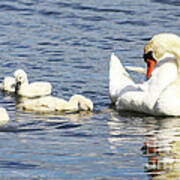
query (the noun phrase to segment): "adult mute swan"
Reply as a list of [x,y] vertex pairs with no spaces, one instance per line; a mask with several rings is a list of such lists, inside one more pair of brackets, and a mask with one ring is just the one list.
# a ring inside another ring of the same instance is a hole
[[0,126],[3,126],[8,123],[9,119],[9,116],[5,108],[1,107],[0,108]]
[[50,83],[48,82],[34,82],[29,84],[28,80],[27,75],[22,69],[17,69],[14,74],[16,83],[15,92],[17,94],[21,96],[28,97],[37,97],[42,96],[49,95],[51,94],[51,90],[52,88]]
[[15,78],[8,76],[4,78],[1,86],[1,89],[4,91],[12,93],[15,92],[15,85],[16,83]]
[[113,54],[111,56],[109,78],[109,91],[111,100],[115,103],[117,110],[129,110],[141,112],[156,115],[176,116],[180,116],[180,37],[174,34],[166,33],[162,33],[154,36],[152,38],[147,44],[144,49],[144,59],[147,65],[147,72],[146,76],[148,80],[141,84],[136,84],[130,77],[122,65],[119,59]]
[[93,104],[91,100],[81,95],[75,95],[71,97],[69,101],[52,96],[47,96],[36,99],[34,99],[28,100],[20,104],[18,107],[23,109],[24,110],[36,112],[48,112],[67,111],[79,111],[77,110],[92,111],[93,109]]

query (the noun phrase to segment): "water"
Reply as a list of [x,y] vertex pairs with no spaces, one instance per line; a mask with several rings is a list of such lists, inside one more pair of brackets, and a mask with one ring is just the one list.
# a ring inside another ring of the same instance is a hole
[[[178,0],[142,0],[134,1],[130,0],[96,1],[71,0],[67,1],[57,0],[0,0],[0,81],[4,76],[12,75],[17,68],[22,68],[26,71],[31,82],[36,80],[49,81],[53,86],[53,95],[68,99],[74,94],[82,94],[90,98],[94,103],[94,113],[66,114],[55,114],[43,115],[32,113],[26,113],[15,108],[16,102],[14,97],[0,92],[0,104],[8,110],[11,120],[7,126],[0,129],[1,146],[0,151],[0,179],[93,179],[137,179],[176,178],[180,177],[179,153],[180,119],[176,118],[156,118],[139,114],[121,113],[116,112],[110,106],[110,101],[108,95],[108,75],[110,54],[114,52],[122,61],[126,65],[135,65],[144,67],[144,63],[142,58],[144,46],[152,35],[163,32],[179,33],[180,21],[180,4]],[[141,82],[144,77],[138,74],[129,72],[136,82]]]

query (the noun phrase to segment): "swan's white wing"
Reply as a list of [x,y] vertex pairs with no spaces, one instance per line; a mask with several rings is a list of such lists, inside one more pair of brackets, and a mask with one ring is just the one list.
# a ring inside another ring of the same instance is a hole
[[154,101],[151,101],[150,96],[148,96],[146,95],[148,94],[140,89],[139,90],[131,91],[125,93],[120,97],[118,99],[116,103],[116,109],[119,110],[128,110],[132,111],[148,113],[149,114],[153,114],[153,112],[152,110]]
[[41,112],[47,112],[60,111],[64,110],[67,104],[67,101],[66,101],[62,99],[51,96],[45,96],[47,97],[43,97],[36,99],[31,99],[26,101],[22,103],[18,106],[20,108],[28,111]]
[[19,93],[19,95],[27,97],[36,97],[41,96],[50,95],[51,93],[52,88],[50,83],[46,82],[34,82],[25,86],[22,86],[18,93]]
[[110,61],[109,78],[109,91],[110,97],[113,103],[116,102],[117,98],[125,91],[132,90],[137,88],[135,84],[131,78],[130,77],[128,73],[123,66],[117,56],[114,55],[114,53],[112,53]]

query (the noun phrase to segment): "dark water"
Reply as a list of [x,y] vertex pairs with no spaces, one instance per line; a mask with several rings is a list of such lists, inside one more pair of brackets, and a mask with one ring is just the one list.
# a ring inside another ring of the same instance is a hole
[[[145,67],[142,57],[144,45],[152,35],[162,32],[170,32],[180,35],[180,0],[142,0],[134,1],[130,0],[96,1],[71,0],[67,1],[57,0],[0,0],[0,81],[4,76],[11,75],[17,68],[22,68],[27,72],[30,81],[42,80],[51,82],[53,86],[53,95],[67,99],[74,94],[80,93],[90,98],[94,103],[94,112],[87,114],[83,113],[75,114],[42,115],[20,111],[15,108],[15,97],[0,92],[0,104],[8,110],[11,120],[7,126],[0,129],[0,179],[99,179],[153,179],[180,178],[180,119],[172,118],[163,119],[128,113],[119,113],[110,108],[110,101],[108,95],[108,66],[111,53],[115,52],[125,65],[135,65]],[[130,72],[135,81],[140,81],[145,77]]]

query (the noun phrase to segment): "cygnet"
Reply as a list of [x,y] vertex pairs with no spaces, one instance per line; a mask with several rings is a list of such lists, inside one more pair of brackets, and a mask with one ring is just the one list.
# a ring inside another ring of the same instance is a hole
[[93,102],[89,99],[81,95],[75,95],[71,97],[69,101],[52,96],[41,97],[41,98],[36,99],[28,100],[23,103],[22,103],[18,106],[24,110],[37,112],[44,113],[48,112],[67,111],[76,111],[80,110],[87,111],[92,111],[93,109]]
[[0,126],[3,126],[8,123],[9,119],[9,116],[5,108],[1,107],[0,108]]
[[3,91],[12,93],[15,92],[15,87],[16,81],[15,83],[15,78],[8,76],[6,77],[5,77],[2,83],[2,86],[1,87]]
[[15,93],[21,96],[28,97],[37,97],[49,95],[51,94],[52,87],[50,83],[48,82],[34,82],[29,84],[27,76],[27,74],[21,69],[17,70],[16,70],[14,74],[16,83],[15,89]]

